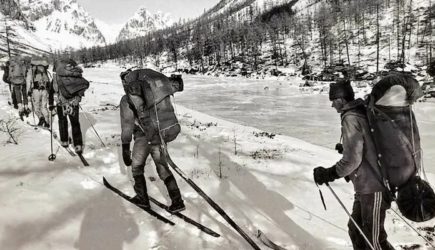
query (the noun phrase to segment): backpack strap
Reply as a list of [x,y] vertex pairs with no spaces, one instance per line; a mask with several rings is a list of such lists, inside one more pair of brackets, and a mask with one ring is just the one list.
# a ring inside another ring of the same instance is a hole
[[[382,165],[379,159],[379,157],[377,160],[378,166],[375,166],[369,162],[368,162],[370,166],[372,171],[377,178],[379,182],[382,185],[388,190],[392,197],[393,196],[394,196],[387,179],[387,178],[384,177],[389,175],[388,174],[385,168],[382,168]],[[372,134],[372,128],[371,124],[369,120],[369,116],[366,114],[361,113],[351,112],[348,111],[343,114],[341,118],[342,122],[346,116],[352,115],[367,119]],[[378,152],[376,143],[371,133],[370,135],[373,139],[375,147],[376,154],[378,155],[377,152]],[[340,141],[342,140],[343,136],[341,133]],[[378,171],[377,167],[378,167],[380,171]]]

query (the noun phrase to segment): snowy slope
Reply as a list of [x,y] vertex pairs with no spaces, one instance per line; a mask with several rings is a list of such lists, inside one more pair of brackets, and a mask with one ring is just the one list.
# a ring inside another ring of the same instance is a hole
[[[19,54],[36,55],[45,54],[50,51],[50,47],[33,32],[29,27],[25,21],[17,20],[13,20],[8,17],[3,16],[0,12],[0,19],[4,20],[5,17],[8,21],[6,22],[9,27],[8,31],[10,39],[10,47],[12,55]],[[6,34],[2,33],[6,30],[5,26],[5,22],[1,21],[0,24],[0,38],[0,56],[7,56],[7,49]]]
[[36,29],[35,33],[39,37],[54,50],[62,50],[72,48],[79,49],[77,48],[96,46],[105,44],[105,39],[103,35],[96,25],[94,19],[78,4],[76,0],[41,0],[29,1],[21,1],[21,8],[26,17],[33,23]]
[[137,37],[144,36],[149,33],[153,31],[165,28],[169,26],[174,22],[171,18],[169,14],[160,12],[154,14],[148,11],[145,7],[141,7],[134,15],[134,16],[130,18],[121,30],[116,39],[116,41],[126,40]]
[[[346,23],[347,37],[349,44],[350,64],[364,67],[370,72],[376,72],[376,11],[369,12],[365,11],[364,16],[366,30],[363,32],[361,25],[351,21]],[[400,17],[409,16],[408,12],[411,10],[412,20],[409,24],[411,28],[410,37],[406,32],[406,39],[410,39],[405,41],[405,59],[408,64],[421,66],[426,64],[427,57],[426,47],[421,44],[424,39],[429,40],[427,33],[428,29],[424,27],[428,18],[430,1],[421,0],[399,2],[404,4],[400,8]],[[398,60],[398,50],[401,50],[401,42],[397,44],[397,28],[394,23],[397,15],[397,2],[386,5],[386,1],[382,1],[379,15],[380,33],[380,53],[379,68],[382,69],[387,62],[391,61]],[[307,21],[307,17],[324,8],[328,13],[331,7],[322,0],[298,0],[292,8],[296,13],[296,17],[302,23]],[[322,58],[320,45],[320,36],[319,31],[315,26],[315,31],[311,37],[307,35],[306,51],[312,56],[308,62],[318,70],[321,66]],[[330,30],[333,35],[339,37],[343,37],[343,21],[335,22]],[[346,49],[342,45],[340,53],[335,47],[334,61],[338,63],[339,57],[347,64]],[[364,3],[360,1],[349,1],[349,5],[350,11],[344,8],[342,12],[351,12],[363,7]],[[288,46],[294,44],[295,40],[289,37],[284,44]],[[291,48],[290,53],[299,53],[301,52]],[[343,13],[336,16],[341,17],[346,13]],[[359,47],[360,41],[363,46]],[[403,34],[399,33],[402,39]]]
[[203,15],[212,18],[216,16],[224,13],[231,12],[231,17],[241,22],[248,20],[250,11],[255,16],[269,9],[274,6],[290,1],[288,0],[222,0]]
[[107,44],[110,44],[115,42],[118,35],[123,26],[122,24],[110,25],[105,22],[95,18],[95,23],[105,38]]
[[[113,65],[107,65],[101,68],[87,69],[83,75],[92,83],[82,103],[85,112],[80,118],[86,146],[85,155],[91,166],[86,168],[82,166],[79,160],[68,155],[55,142],[54,149],[58,159],[50,164],[46,159],[50,152],[49,133],[23,126],[18,145],[7,144],[1,145],[0,160],[3,164],[0,174],[0,189],[5,191],[0,193],[0,245],[2,249],[36,250],[41,249],[106,249],[110,250],[127,249],[218,249],[222,250],[251,249],[247,243],[194,191],[176,175],[187,206],[186,214],[212,228],[223,236],[217,239],[204,234],[175,217],[169,217],[178,224],[173,227],[162,224],[105,189],[101,184],[103,176],[126,193],[133,195],[130,169],[123,166],[120,141],[119,111],[116,106],[122,94],[122,87],[117,79],[122,69]],[[176,109],[183,131],[176,140],[169,145],[169,151],[176,164],[211,197],[253,238],[258,228],[274,241],[288,250],[351,249],[346,227],[347,219],[344,212],[327,189],[322,187],[328,210],[324,211],[316,187],[312,181],[312,168],[319,165],[329,166],[341,157],[332,150],[310,144],[294,138],[278,135],[272,139],[261,135],[258,129],[225,121],[176,105]],[[408,227],[389,211],[386,221],[390,240],[398,250],[400,245],[424,244]],[[150,158],[146,170],[146,177],[154,177],[157,181],[147,178],[149,194],[166,203],[170,202],[163,184],[158,178]],[[354,193],[350,184],[340,179],[331,185],[349,209]],[[0,109],[0,118],[5,119],[14,113],[4,104]],[[89,122],[93,124],[108,146],[102,147],[91,128]],[[8,93],[6,86],[1,84],[0,102],[5,104]],[[413,226],[433,226],[434,220]],[[264,81],[272,89],[276,81]],[[0,139],[2,143],[7,139],[4,133],[0,133]],[[430,180],[435,181],[434,172],[429,172]],[[433,109],[430,103],[424,103],[429,110]],[[262,249],[268,249],[256,239]],[[185,82],[188,87],[190,82],[187,77]]]

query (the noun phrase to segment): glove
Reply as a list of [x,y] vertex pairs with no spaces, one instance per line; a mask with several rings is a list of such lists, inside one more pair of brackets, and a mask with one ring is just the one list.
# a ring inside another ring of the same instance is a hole
[[54,110],[56,106],[54,105],[49,105],[49,110],[52,111]]
[[124,163],[126,166],[130,166],[132,163],[130,147],[130,144],[128,143],[124,144],[122,144],[122,154]]
[[29,97],[32,97],[32,91],[28,91],[28,93],[27,93]]
[[340,154],[344,153],[343,152],[343,145],[341,143],[337,143],[335,147],[335,150]]
[[313,170],[314,182],[320,185],[327,183],[332,182],[336,179],[340,178],[339,177],[336,171],[336,167],[334,166],[330,168],[318,167]]

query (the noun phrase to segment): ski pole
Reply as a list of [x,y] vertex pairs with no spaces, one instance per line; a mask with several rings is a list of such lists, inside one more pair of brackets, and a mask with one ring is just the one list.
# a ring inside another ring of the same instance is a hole
[[414,231],[422,238],[433,248],[435,249],[435,248],[434,244],[433,244],[416,229],[400,215],[395,209],[391,209],[403,222]]
[[106,147],[106,146],[98,133],[92,123],[87,116],[81,105],[79,105],[80,108],[83,112],[83,114],[85,118],[88,122],[92,128],[96,135],[99,139],[101,143],[104,146],[102,147]]
[[329,183],[325,183],[326,185],[342,207],[349,217],[350,219],[363,237],[370,248],[370,249],[375,250],[373,246],[364,233],[360,227],[357,223],[353,218],[345,206],[332,188],[333,187],[330,187]]
[[168,162],[171,167],[203,198],[209,203],[209,205],[213,207],[225,220],[226,221],[250,244],[252,248],[256,250],[260,250],[259,246],[238,226],[220,206],[216,203],[201,189],[177,166],[175,164],[170,157],[167,151],[167,148],[164,148],[164,157]]
[[56,159],[56,155],[54,154],[53,153],[53,128],[52,124],[53,126],[53,121],[52,110],[50,110],[50,127],[51,143],[51,153],[49,157],[48,158],[49,161],[54,161]]

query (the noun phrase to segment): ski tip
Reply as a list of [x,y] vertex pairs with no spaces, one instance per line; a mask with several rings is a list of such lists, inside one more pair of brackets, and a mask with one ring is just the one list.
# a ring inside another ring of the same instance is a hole
[[204,231],[210,235],[216,238],[219,238],[221,235],[211,230],[205,229]]
[[108,182],[104,176],[103,177],[103,183],[104,185],[108,185]]

